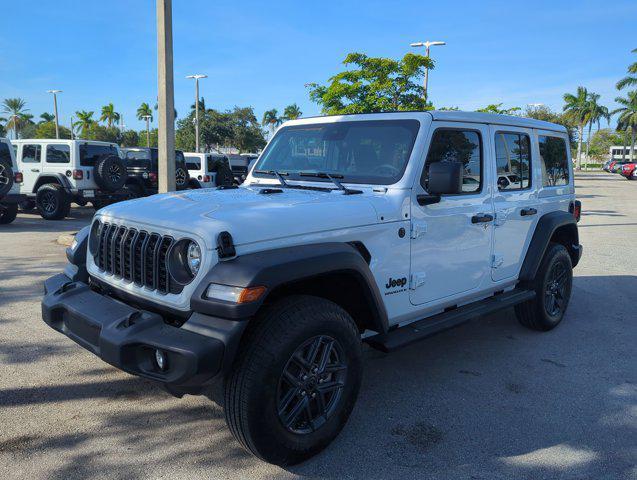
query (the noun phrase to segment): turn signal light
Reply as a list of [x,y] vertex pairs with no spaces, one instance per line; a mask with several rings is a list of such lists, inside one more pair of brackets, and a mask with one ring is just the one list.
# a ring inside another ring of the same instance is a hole
[[157,173],[152,172],[150,173],[149,174],[149,178],[152,183],[156,183],[158,178],[158,177]]
[[73,179],[76,180],[82,180],[83,178],[83,171],[81,170],[73,170]]
[[237,303],[240,303],[238,304],[253,302],[257,300],[264,294],[266,290],[266,286],[259,286],[246,288],[240,293]]
[[248,303],[256,301],[260,299],[266,291],[266,286],[244,287],[239,287],[217,284],[210,284],[207,289],[205,296],[211,299],[216,299],[238,304]]
[[20,172],[16,172],[14,175],[14,182],[17,183],[22,183],[23,181],[23,174]]
[[211,177],[208,175],[204,175],[203,180],[205,182],[209,182],[211,181]]

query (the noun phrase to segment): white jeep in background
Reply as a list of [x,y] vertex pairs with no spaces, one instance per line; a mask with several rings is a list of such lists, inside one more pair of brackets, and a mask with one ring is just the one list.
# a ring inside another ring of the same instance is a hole
[[20,188],[20,184],[23,180],[22,175],[18,168],[15,160],[13,147],[9,139],[4,138],[0,138],[0,224],[7,224],[13,222],[17,216],[18,204],[22,197],[19,193]]
[[76,203],[83,206],[90,202],[98,209],[107,204],[129,198],[131,194],[123,188],[127,178],[127,172],[117,144],[96,141],[45,139],[21,139],[13,142],[17,148],[17,163],[23,174],[24,180],[20,187],[20,192],[27,198],[20,206],[26,211],[36,208],[42,217],[49,220],[57,220],[65,218],[69,214],[71,203]]
[[190,176],[189,184],[190,188],[207,188],[224,185],[232,185],[232,177],[227,156],[215,153],[206,153],[184,152],[186,167]]
[[[362,379],[362,342],[387,353],[482,315],[513,307],[518,320],[528,328],[547,332],[563,320],[572,289],[572,270],[582,254],[577,225],[581,207],[575,195],[567,131],[560,125],[518,117],[477,113],[430,111],[306,118],[285,123],[276,133],[241,186],[168,193],[108,206],[97,213],[91,225],[79,232],[67,255],[70,262],[64,272],[46,280],[42,309],[44,322],[112,365],[164,385],[173,395],[209,394],[223,405],[228,427],[241,446],[266,461],[284,465],[303,461],[326,447],[340,432],[354,407]],[[499,186],[498,177],[515,175],[519,181]]]

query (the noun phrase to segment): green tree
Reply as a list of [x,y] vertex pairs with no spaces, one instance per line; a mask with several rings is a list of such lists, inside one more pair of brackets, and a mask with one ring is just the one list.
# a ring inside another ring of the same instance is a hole
[[230,112],[232,129],[232,134],[231,143],[241,152],[256,152],[265,146],[266,142],[261,127],[260,127],[252,107],[236,107]]
[[110,127],[93,123],[88,129],[86,138],[92,140],[115,143],[121,143],[121,132],[118,128],[114,126]]
[[591,157],[599,161],[606,157],[608,155],[611,146],[624,145],[626,140],[622,135],[608,128],[596,130],[590,140],[590,150],[589,150]]
[[[55,123],[52,121],[45,121],[38,124],[33,135],[33,138],[44,139],[56,139],[56,134]],[[71,133],[69,129],[61,125],[59,127],[59,139],[71,139]]]
[[150,123],[153,119],[153,112],[151,108],[148,103],[143,102],[137,110],[136,114],[139,121],[144,120],[146,123],[146,143],[148,144],[150,137]]
[[[628,86],[633,86],[637,85],[637,61],[628,66],[627,71],[628,75],[622,79],[617,82],[616,87],[618,90],[622,90],[624,88]],[[633,49],[631,53],[637,53],[637,49]]]
[[310,99],[320,105],[324,114],[342,114],[433,109],[432,105],[425,100],[423,87],[420,83],[425,68],[434,69],[434,63],[429,57],[409,53],[399,60],[369,57],[360,53],[349,53],[343,63],[348,69],[335,75],[329,79],[327,85],[309,84]]
[[8,130],[13,130],[16,140],[19,136],[19,131],[21,127],[27,123],[26,112],[29,110],[26,108],[26,101],[21,98],[6,98],[2,104],[2,112],[8,115],[8,118],[4,127]]
[[77,121],[73,123],[73,127],[79,127],[80,131],[80,137],[85,139],[89,139],[89,131],[92,126],[96,123],[92,117],[95,111],[76,111],[75,114],[78,119]]
[[610,119],[610,116],[608,108],[598,103],[601,95],[591,92],[588,96],[588,132],[585,156],[588,160],[589,154],[589,149],[591,137],[592,124],[597,123],[597,129],[599,130],[601,125],[600,124],[602,119],[606,119],[609,123]]
[[270,137],[274,134],[278,126],[283,122],[282,118],[278,116],[278,112],[277,109],[272,109],[265,112],[262,119],[262,125],[267,127],[270,132]]
[[[45,112],[40,115],[40,117],[41,121],[39,123],[49,122],[53,122],[55,120],[55,116],[53,114],[46,112]],[[44,138],[49,138],[47,137],[41,137]]]
[[140,140],[139,135],[136,131],[132,130],[127,130],[121,133],[121,141],[120,145],[123,147],[135,147],[139,145]]
[[521,107],[513,107],[506,109],[501,109],[503,102],[498,104],[491,104],[485,107],[476,110],[476,112],[499,114],[512,115],[516,112],[521,111]]
[[158,131],[155,127],[148,132],[150,141],[149,143],[147,142],[146,131],[143,130],[138,133],[139,141],[139,146],[144,147],[150,146],[151,147],[158,147]]
[[548,107],[542,105],[538,107],[529,107],[520,115],[526,117],[558,124],[566,127],[569,137],[569,141],[572,148],[575,144],[575,125],[572,119],[567,114],[555,112]]
[[565,103],[562,110],[574,121],[577,126],[577,142],[576,165],[577,170],[581,170],[581,159],[583,136],[584,128],[588,122],[589,114],[589,97],[587,89],[584,87],[578,86],[576,94],[572,94],[568,93],[563,96]]
[[300,118],[302,116],[302,112],[299,107],[296,103],[287,106],[284,110],[283,117],[284,121],[293,120]]
[[100,121],[106,122],[108,128],[111,128],[115,122],[119,121],[120,115],[117,111],[116,113],[114,105],[112,102],[102,107],[101,112]]
[[629,130],[631,135],[631,141],[630,156],[631,162],[635,157],[635,145],[637,133],[637,91],[629,91],[626,97],[618,97],[614,100],[620,105],[620,107],[612,111],[611,115],[619,114],[618,121],[618,130]]

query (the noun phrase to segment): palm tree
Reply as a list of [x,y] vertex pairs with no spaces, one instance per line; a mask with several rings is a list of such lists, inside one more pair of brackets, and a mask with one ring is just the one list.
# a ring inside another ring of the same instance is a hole
[[26,109],[26,101],[20,98],[8,98],[3,101],[2,108],[3,113],[9,114],[9,116],[5,128],[14,130],[14,135],[16,139],[18,138],[19,130],[21,126],[25,123],[25,116],[28,109]]
[[53,114],[46,112],[45,112],[41,114],[40,117],[42,121],[38,123],[48,122],[50,122],[54,121],[55,117]]
[[619,114],[618,121],[618,130],[625,130],[630,129],[631,133],[631,139],[630,160],[633,161],[637,132],[637,91],[632,91],[628,93],[627,98],[623,97],[617,97],[615,100],[621,107],[611,112],[611,115]]
[[275,132],[277,127],[282,123],[282,119],[278,116],[278,112],[276,109],[272,109],[265,112],[263,116],[262,125],[267,126],[270,130],[271,137]]
[[146,124],[146,132],[147,146],[150,147],[150,123],[153,119],[152,110],[148,103],[143,102],[137,110],[137,119],[141,121],[141,120],[145,120]]
[[603,118],[610,122],[610,116],[608,108],[597,103],[601,95],[590,92],[589,94],[588,107],[588,133],[585,156],[587,162],[588,162],[592,125],[597,122],[598,132],[600,128],[600,123]]
[[484,107],[475,111],[477,112],[497,114],[512,115],[516,112],[522,109],[519,107],[513,107],[506,109],[502,109],[503,102],[498,104],[491,104]]
[[93,111],[76,111],[76,115],[79,120],[73,124],[74,127],[79,125],[81,132],[81,136],[86,139],[88,135],[88,131],[93,124],[95,124],[95,120],[92,117],[94,113]]
[[106,121],[108,128],[111,128],[113,123],[118,121],[120,117],[119,113],[115,111],[113,103],[110,103],[102,107],[100,121]]
[[584,126],[588,123],[589,97],[587,89],[583,87],[579,86],[575,95],[567,93],[563,97],[565,104],[563,107],[563,111],[577,124],[578,132],[578,137],[576,163],[577,170],[581,170],[581,157]]
[[302,116],[302,112],[296,103],[295,103],[288,106],[284,109],[283,119],[288,120],[293,120],[297,119]]
[[[630,74],[617,82],[616,87],[619,91],[620,90],[628,86],[633,86],[637,85],[637,61],[628,66],[627,73]],[[633,49],[631,53],[637,53],[637,49]]]

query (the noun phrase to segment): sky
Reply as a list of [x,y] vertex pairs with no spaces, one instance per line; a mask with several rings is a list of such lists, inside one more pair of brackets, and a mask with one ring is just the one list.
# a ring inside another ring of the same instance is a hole
[[[184,76],[200,72],[209,76],[199,84],[207,106],[222,110],[238,106],[252,106],[260,121],[264,111],[297,102],[305,116],[318,115],[321,109],[309,100],[305,83],[324,83],[343,68],[342,61],[348,52],[360,52],[372,56],[399,58],[411,49],[411,41],[444,40],[448,45],[431,48],[436,65],[429,78],[429,95],[436,107],[458,107],[465,111],[501,102],[507,107],[541,103],[560,111],[564,92],[574,92],[579,84],[601,95],[601,102],[613,108],[616,81],[625,75],[628,64],[637,60],[630,51],[637,47],[637,0],[576,1],[423,1],[331,0],[315,1],[173,0],[173,18],[175,106],[179,115],[186,112],[194,100],[194,84]],[[144,125],[134,117],[136,109],[143,102],[155,105],[157,92],[155,5],[154,0],[14,1],[0,0],[0,98],[23,97],[33,115],[54,111],[48,89],[63,89],[58,99],[61,123],[68,124],[75,110],[101,111],[101,106],[113,101],[127,128],[142,129]]]

